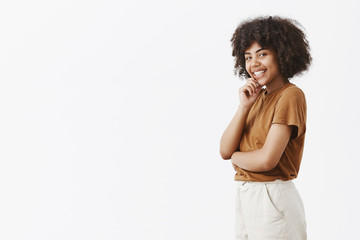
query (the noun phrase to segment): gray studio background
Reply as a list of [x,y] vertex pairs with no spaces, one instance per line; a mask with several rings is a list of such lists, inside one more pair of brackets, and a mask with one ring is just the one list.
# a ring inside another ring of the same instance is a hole
[[160,1],[79,1],[30,1],[0,1],[0,239],[8,240],[117,239],[141,240],[145,239],[164,240],[233,239],[233,171],[230,162],[221,160],[219,153],[220,137],[236,110],[238,103],[238,89],[243,83],[233,75],[233,59],[231,55],[230,38],[238,23],[246,18],[266,14],[274,14],[297,19],[305,28],[312,48],[313,64],[309,72],[293,80],[306,94],[308,105],[308,117],[306,143],[299,177],[295,181],[305,203],[309,239],[354,239],[357,234],[357,220],[360,212],[358,191],[359,147],[359,49],[359,3],[355,1],[204,1]]

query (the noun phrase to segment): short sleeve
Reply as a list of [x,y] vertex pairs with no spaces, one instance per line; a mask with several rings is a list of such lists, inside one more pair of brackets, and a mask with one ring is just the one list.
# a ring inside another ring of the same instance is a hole
[[291,138],[296,138],[305,134],[306,128],[306,101],[305,96],[301,89],[297,87],[292,87],[285,90],[281,95],[276,105],[275,104],[275,109],[272,124],[282,124],[291,126],[295,126],[295,127],[292,133]]

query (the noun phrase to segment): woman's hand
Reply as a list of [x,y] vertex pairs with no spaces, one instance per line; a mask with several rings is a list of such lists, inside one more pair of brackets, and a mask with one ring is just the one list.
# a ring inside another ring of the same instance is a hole
[[256,99],[259,95],[261,88],[261,87],[257,82],[256,80],[252,78],[248,78],[247,81],[247,83],[239,89],[239,96],[240,106],[246,108],[251,108]]
[[235,171],[237,171],[237,167],[233,162],[232,165]]

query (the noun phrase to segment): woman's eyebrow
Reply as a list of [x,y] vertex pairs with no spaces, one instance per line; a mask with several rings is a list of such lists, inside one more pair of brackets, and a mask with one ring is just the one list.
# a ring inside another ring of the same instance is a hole
[[[255,53],[259,52],[260,51],[267,49],[265,48],[260,48],[262,49],[258,49]],[[246,55],[247,54],[252,54],[248,52],[243,53]]]

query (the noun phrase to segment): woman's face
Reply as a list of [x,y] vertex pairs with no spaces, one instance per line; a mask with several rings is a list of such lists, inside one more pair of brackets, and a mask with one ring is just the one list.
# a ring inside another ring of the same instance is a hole
[[245,58],[245,67],[250,76],[256,80],[261,86],[268,85],[279,81],[283,81],[284,79],[281,74],[277,58],[275,51],[269,48],[262,48],[257,42],[253,42],[250,46],[245,52],[244,56]]

